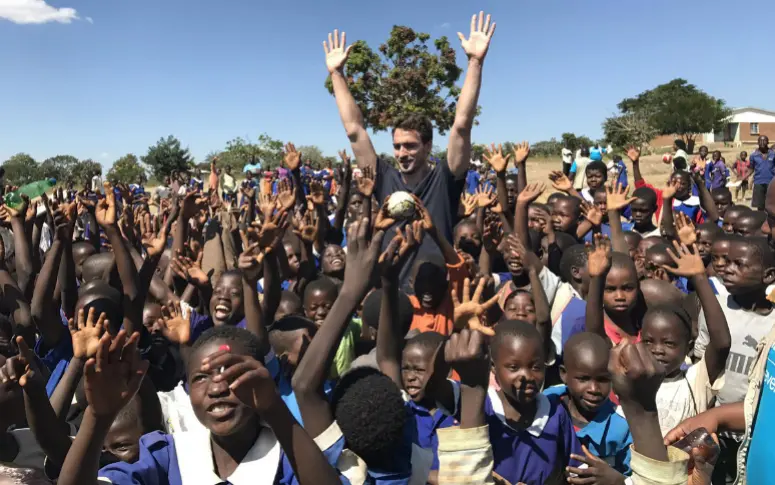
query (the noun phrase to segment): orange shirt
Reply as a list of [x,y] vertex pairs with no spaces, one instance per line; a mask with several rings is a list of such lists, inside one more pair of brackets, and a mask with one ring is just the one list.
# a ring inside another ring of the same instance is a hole
[[449,291],[445,296],[442,302],[435,311],[428,311],[423,308],[417,297],[413,295],[408,295],[414,310],[414,315],[410,330],[416,329],[422,332],[434,331],[445,336],[450,336],[454,329],[454,308],[451,297],[451,289],[455,287],[460,295],[464,279],[469,276],[464,260],[458,256],[460,261],[453,265],[447,264],[449,287]]

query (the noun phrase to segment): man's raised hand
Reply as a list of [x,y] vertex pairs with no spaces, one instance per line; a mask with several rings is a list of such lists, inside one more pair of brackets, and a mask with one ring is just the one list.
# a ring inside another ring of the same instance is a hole
[[343,70],[352,46],[346,47],[346,32],[341,32],[341,41],[340,41],[338,29],[333,32],[328,34],[328,42],[324,41],[323,44],[324,50],[326,54],[326,63],[329,73],[333,74],[334,72]]
[[494,33],[496,25],[494,22],[490,24],[490,15],[485,16],[483,11],[479,12],[478,19],[476,13],[472,17],[469,37],[467,40],[461,32],[457,32],[465,52],[469,59],[474,59],[479,61],[483,61],[488,51],[490,42]]

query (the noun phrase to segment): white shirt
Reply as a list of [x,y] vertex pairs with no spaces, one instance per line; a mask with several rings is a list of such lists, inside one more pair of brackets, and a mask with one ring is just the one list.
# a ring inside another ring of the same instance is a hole
[[100,175],[96,175],[92,177],[91,182],[91,188],[93,192],[102,192],[104,193],[103,189],[102,180]]
[[561,154],[562,152],[562,155],[563,163],[567,164],[571,164],[573,160],[573,154],[569,149],[565,148],[563,148]]
[[683,421],[707,410],[710,403],[724,385],[724,378],[723,373],[710,385],[705,358],[694,364],[677,378],[669,381],[665,380],[660,386],[656,395],[656,402],[660,426],[663,436]]

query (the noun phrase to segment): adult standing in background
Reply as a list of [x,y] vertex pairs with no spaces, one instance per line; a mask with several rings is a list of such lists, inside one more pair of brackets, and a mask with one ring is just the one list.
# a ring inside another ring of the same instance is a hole
[[579,155],[572,164],[570,170],[570,177],[573,183],[573,187],[578,191],[579,191],[587,187],[586,180],[586,166],[591,162],[590,155],[590,151],[589,147],[581,147]]
[[752,207],[760,210],[764,209],[766,194],[769,183],[775,178],[775,150],[768,147],[769,141],[767,136],[763,135],[758,138],[758,149],[750,155],[751,172],[747,175],[746,179],[753,177]]
[[570,170],[574,160],[574,156],[572,151],[569,148],[565,147],[561,151],[563,163],[563,172],[567,177],[570,173]]

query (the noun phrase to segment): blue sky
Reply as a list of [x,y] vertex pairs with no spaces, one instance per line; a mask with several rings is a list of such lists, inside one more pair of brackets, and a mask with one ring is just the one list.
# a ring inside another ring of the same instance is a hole
[[[240,135],[255,140],[260,132],[299,144],[315,144],[331,155],[348,144],[333,101],[323,86],[326,74],[322,41],[333,28],[347,30],[349,42],[364,38],[373,48],[386,39],[393,24],[404,24],[437,37],[446,34],[458,49],[458,64],[466,62],[455,33],[459,30],[467,35],[470,16],[481,9],[492,14],[498,25],[485,66],[479,126],[474,129],[473,141],[542,140],[569,131],[594,137],[601,136],[600,124],[621,99],[680,76],[732,105],[775,109],[775,66],[769,57],[772,38],[768,12],[772,1],[755,0],[739,5],[714,0],[584,1],[489,1],[395,0],[387,2],[357,1],[165,0],[0,0],[0,111],[0,161],[22,150],[40,160],[60,153],[93,158],[107,165],[129,151],[141,155],[161,137],[174,133],[200,161],[209,151],[222,149],[226,141]],[[383,133],[374,137],[377,151],[391,151],[390,137]],[[436,137],[436,144],[446,146],[446,138]]]

